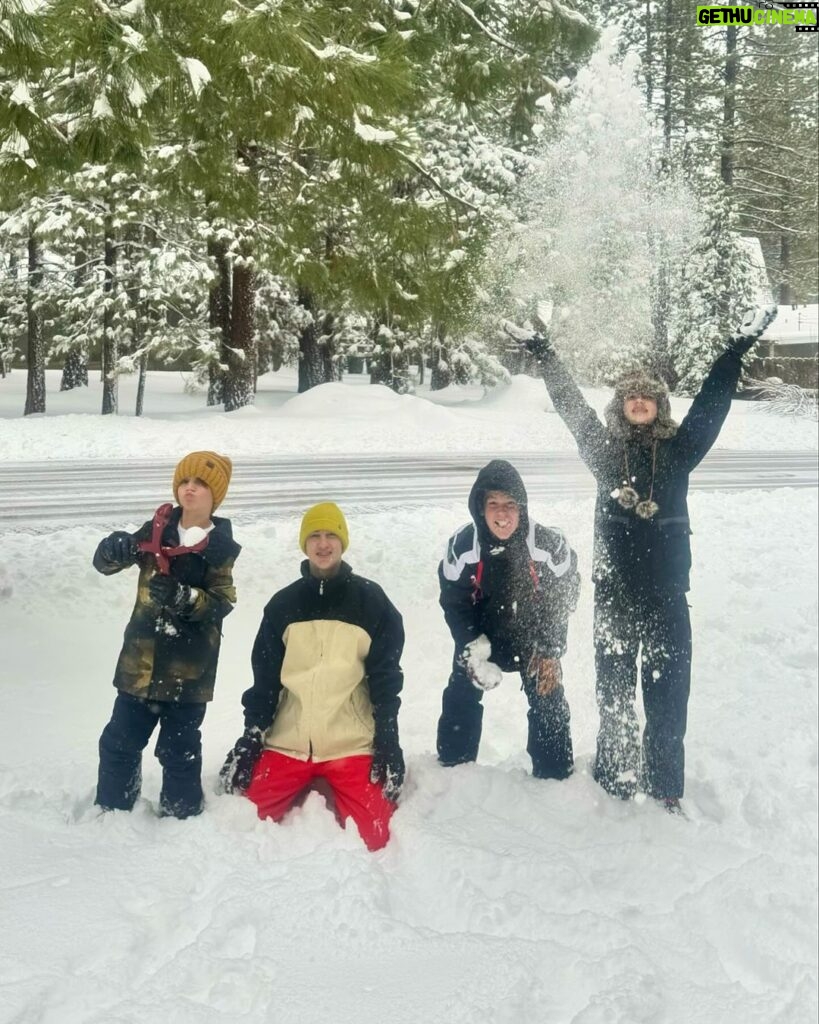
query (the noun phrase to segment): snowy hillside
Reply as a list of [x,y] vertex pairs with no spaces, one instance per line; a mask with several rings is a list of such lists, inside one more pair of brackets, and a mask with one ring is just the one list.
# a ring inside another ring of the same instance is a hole
[[[255,404],[226,416],[220,407],[207,409],[203,392],[188,392],[191,376],[173,372],[149,373],[143,418],[133,418],[136,376],[120,378],[120,415],[99,418],[101,385],[93,379],[88,388],[59,392],[60,371],[48,371],[47,414],[22,418],[25,399],[25,374],[19,370],[0,382],[0,459],[18,461],[63,458],[149,458],[168,449],[168,419],[172,420],[175,448],[223,448],[235,457],[314,452],[393,452],[575,450],[574,442],[553,410],[542,381],[522,375],[484,394],[480,387],[451,387],[434,393],[421,386],[416,395],[399,396],[384,386],[370,386],[366,375],[348,375],[343,383],[323,384],[299,396],[293,369],[262,375]],[[815,422],[772,415],[763,402],[736,401],[716,447],[740,450],[816,449],[818,440]],[[607,389],[583,389],[601,414],[611,395]],[[681,420],[690,405],[690,398],[672,398],[672,415]]]

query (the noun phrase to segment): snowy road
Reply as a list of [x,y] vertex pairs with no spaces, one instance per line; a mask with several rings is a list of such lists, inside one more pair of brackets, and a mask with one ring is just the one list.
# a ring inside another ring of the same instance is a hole
[[[333,499],[350,512],[451,503],[466,496],[479,468],[489,460],[487,453],[424,455],[276,456],[269,459],[240,459],[235,462],[233,479],[225,511],[233,520],[248,521],[274,514],[295,514],[316,501]],[[113,524],[140,521],[163,497],[170,499],[169,488],[174,462],[93,460],[25,463],[9,463],[0,468],[0,529],[25,524],[37,530],[60,523],[92,522]],[[691,478],[692,490],[729,491],[791,487],[814,488],[819,484],[817,454],[810,451],[740,451],[718,450],[711,452]],[[518,466],[533,500],[594,494],[593,478],[575,453],[497,453]]]

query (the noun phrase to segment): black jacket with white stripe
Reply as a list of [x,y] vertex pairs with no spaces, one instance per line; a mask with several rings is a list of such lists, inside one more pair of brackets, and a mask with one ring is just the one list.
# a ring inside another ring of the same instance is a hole
[[[525,668],[534,653],[559,659],[565,651],[569,615],[576,607],[580,584],[576,555],[561,532],[529,521],[526,490],[518,473],[508,462],[496,459],[481,470],[470,494],[469,505],[474,521],[461,527],[448,541],[443,561],[439,565],[440,603],[459,654],[473,640],[484,633],[492,644],[492,659],[506,672]],[[498,541],[488,529],[483,510],[486,493],[492,489],[510,494],[519,504],[520,525],[508,541]]]

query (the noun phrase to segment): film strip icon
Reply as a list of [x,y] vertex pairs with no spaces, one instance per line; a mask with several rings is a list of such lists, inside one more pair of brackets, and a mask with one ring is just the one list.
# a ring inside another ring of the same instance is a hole
[[787,10],[799,10],[812,9],[814,13],[814,24],[810,25],[804,24],[798,24],[794,26],[796,32],[812,32],[816,33],[819,28],[819,3],[815,2],[804,2],[804,0],[782,0],[770,6]]

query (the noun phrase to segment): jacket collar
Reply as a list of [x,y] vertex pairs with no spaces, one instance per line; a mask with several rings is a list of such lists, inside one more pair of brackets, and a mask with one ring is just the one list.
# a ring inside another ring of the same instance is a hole
[[352,569],[346,562],[342,561],[338,573],[330,579],[319,579],[311,574],[309,560],[304,558],[300,567],[302,578],[310,590],[321,596],[330,596],[341,591],[346,585],[352,574]]

